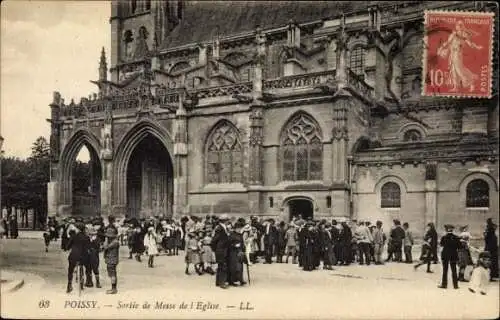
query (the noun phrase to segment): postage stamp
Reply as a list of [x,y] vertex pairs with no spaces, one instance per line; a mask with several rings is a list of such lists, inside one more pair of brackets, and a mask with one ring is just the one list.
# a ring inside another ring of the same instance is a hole
[[425,26],[422,86],[423,96],[434,96],[482,98],[491,98],[492,84],[493,23],[494,13],[478,12],[434,11],[425,11]]

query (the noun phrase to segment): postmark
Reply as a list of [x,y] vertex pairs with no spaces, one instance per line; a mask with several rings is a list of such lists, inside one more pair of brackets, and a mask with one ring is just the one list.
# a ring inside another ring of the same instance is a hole
[[491,98],[492,92],[492,64],[493,42],[493,13],[479,12],[432,11],[425,11],[425,29],[423,63],[422,90],[423,96],[438,96],[464,98]]

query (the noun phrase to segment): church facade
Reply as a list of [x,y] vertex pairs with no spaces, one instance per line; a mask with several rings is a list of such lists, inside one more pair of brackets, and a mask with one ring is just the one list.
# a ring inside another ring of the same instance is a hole
[[[227,214],[235,216],[255,215],[287,220],[296,215],[319,218],[382,220],[388,230],[393,218],[409,222],[416,234],[423,234],[425,223],[469,225],[474,234],[479,235],[487,218],[498,216],[498,104],[496,99],[459,99],[422,96],[423,10],[490,10],[474,2],[361,2],[254,2],[112,1],[110,69],[103,49],[99,66],[98,92],[77,102],[65,101],[56,91],[51,106],[51,180],[48,187],[49,214],[72,215],[85,204],[104,215],[145,217],[159,215],[169,216]],[[92,177],[86,204],[72,192],[72,164],[83,145],[90,151]]]

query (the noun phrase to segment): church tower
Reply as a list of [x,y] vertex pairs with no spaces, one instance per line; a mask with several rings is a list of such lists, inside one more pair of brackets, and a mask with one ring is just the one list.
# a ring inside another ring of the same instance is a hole
[[165,47],[165,40],[173,29],[181,22],[183,15],[183,6],[182,1],[176,1],[126,0],[113,0],[111,4],[111,16],[110,20],[111,28],[111,81],[118,82],[120,69],[125,65],[140,62],[152,53],[158,48]]

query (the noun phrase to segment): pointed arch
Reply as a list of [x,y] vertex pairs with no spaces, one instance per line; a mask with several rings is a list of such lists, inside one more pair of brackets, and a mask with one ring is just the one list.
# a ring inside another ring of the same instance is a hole
[[61,199],[62,203],[68,205],[72,204],[72,165],[82,147],[85,146],[88,150],[92,161],[96,161],[100,164],[101,171],[103,166],[100,161],[99,153],[101,149],[101,144],[98,138],[87,128],[78,128],[72,135],[66,144],[60,156],[60,167]]
[[218,121],[209,132],[204,143],[205,157],[205,179],[206,183],[210,184],[214,183],[218,184],[223,183],[241,183],[243,180],[243,148],[239,131],[233,123],[225,119]]
[[140,142],[149,135],[151,135],[159,140],[166,149],[173,163],[173,141],[169,133],[158,124],[148,119],[143,119],[136,123],[123,137],[118,144],[115,154],[115,158],[113,172],[113,182],[116,187],[114,197],[118,205],[124,205],[126,202],[127,178],[127,170],[130,158],[132,153]]
[[299,111],[290,117],[281,130],[280,139],[281,180],[287,181],[308,180],[322,180],[323,167],[323,149],[321,128],[315,119],[310,115],[303,111]]
[[170,68],[169,73],[172,74],[180,72],[186,69],[190,68],[190,64],[186,61],[180,61],[176,63]]

